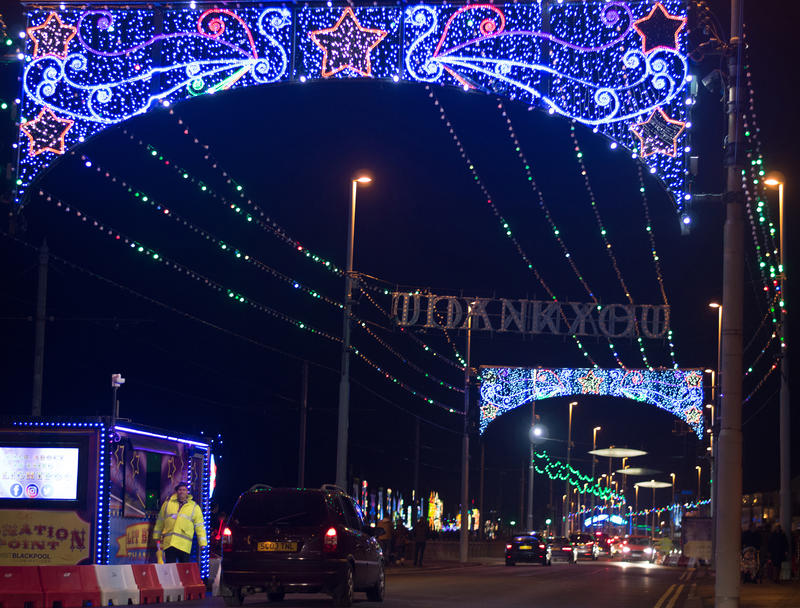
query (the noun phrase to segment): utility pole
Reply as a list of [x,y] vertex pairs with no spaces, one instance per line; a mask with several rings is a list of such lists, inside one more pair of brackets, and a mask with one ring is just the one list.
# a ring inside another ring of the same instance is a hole
[[484,483],[485,461],[485,442],[481,439],[480,444],[481,449],[480,456],[479,504],[480,521],[479,538],[483,541],[485,528],[484,524],[486,517],[484,510]]
[[533,490],[534,482],[534,468],[533,461],[534,457],[533,430],[536,424],[536,401],[534,400],[532,404],[532,418],[531,427],[529,435],[529,440],[530,444],[529,449],[528,476],[528,486],[526,528],[527,532],[533,532],[533,502],[534,494]]
[[468,495],[469,473],[469,424],[470,390],[471,341],[472,319],[472,303],[467,308],[467,327],[464,390],[463,430],[462,445],[462,467],[461,490],[461,516],[460,539],[460,562],[464,563],[468,562],[468,542],[469,538],[468,519]]
[[414,461],[413,484],[413,492],[414,500],[412,506],[412,511],[413,523],[415,524],[419,516],[417,512],[418,510],[416,503],[419,501],[419,481],[420,459],[420,420],[417,416],[415,420],[415,452]]
[[35,417],[41,416],[43,380],[43,371],[45,338],[46,316],[47,283],[48,273],[49,250],[45,239],[43,241],[39,253],[37,297],[37,302],[35,322],[33,390],[31,415]]
[[742,41],[742,0],[731,0],[731,34],[728,49],[728,76],[726,100],[727,134],[725,150],[726,184],[724,198],[726,209],[723,262],[722,371],[722,387],[717,472],[719,482],[716,530],[717,550],[715,592],[715,608],[738,608],[740,593],[739,555],[740,551],[742,472],[742,436],[741,427],[742,397],[742,312],[744,256],[743,201],[741,174],[743,163],[741,146],[742,134],[740,84]]
[[308,361],[303,361],[302,370],[301,396],[300,419],[299,442],[298,477],[298,488],[305,488],[305,481],[307,430],[307,415],[308,409],[307,405],[308,391],[308,382],[309,366]]

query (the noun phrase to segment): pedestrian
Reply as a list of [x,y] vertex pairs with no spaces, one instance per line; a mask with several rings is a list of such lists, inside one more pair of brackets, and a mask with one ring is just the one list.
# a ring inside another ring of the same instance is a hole
[[396,555],[397,561],[402,568],[405,564],[406,554],[409,543],[409,532],[405,526],[400,522],[393,535],[394,549]]
[[165,563],[182,563],[190,561],[190,555],[193,538],[196,534],[199,547],[204,548],[207,543],[206,532],[204,527],[202,510],[193,500],[186,483],[180,482],[175,488],[175,493],[162,504],[153,532],[153,537],[159,551],[163,550]]
[[429,534],[429,529],[427,521],[424,517],[420,517],[414,526],[413,532],[414,540],[414,565],[421,567],[423,566],[423,560],[426,542]]
[[388,564],[392,563],[392,537],[393,527],[391,518],[388,514],[379,522],[378,527],[382,528],[384,532],[379,538],[380,544],[382,548],[384,556],[384,561]]
[[776,524],[769,538],[768,547],[771,561],[774,569],[773,576],[776,583],[780,581],[781,568],[782,562],[786,560],[788,549],[788,541],[784,533],[780,524]]

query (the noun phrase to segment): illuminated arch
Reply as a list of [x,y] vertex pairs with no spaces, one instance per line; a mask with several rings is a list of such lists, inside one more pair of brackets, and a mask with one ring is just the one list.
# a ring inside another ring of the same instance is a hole
[[480,433],[484,433],[488,425],[500,415],[535,400],[582,395],[613,396],[650,404],[667,411],[687,423],[699,438],[704,436],[702,370],[655,370],[639,369],[551,368],[483,367],[480,374]]
[[200,95],[271,83],[329,78],[367,78],[458,86],[518,100],[577,121],[610,139],[612,148],[623,147],[642,161],[674,197],[679,212],[688,198],[684,167],[691,101],[686,46],[686,8],[681,0],[611,2],[595,0],[555,2],[545,1],[499,5],[321,6],[247,3],[243,8],[195,8],[195,2],[159,6],[107,9],[97,5],[58,11],[34,9],[30,12],[25,62],[22,75],[22,123],[17,142],[19,165],[16,202],[22,203],[31,184],[60,156],[111,125]]

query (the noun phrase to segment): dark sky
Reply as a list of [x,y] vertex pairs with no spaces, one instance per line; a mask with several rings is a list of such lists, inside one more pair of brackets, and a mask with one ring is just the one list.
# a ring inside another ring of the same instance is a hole
[[[70,213],[34,195],[23,211],[16,238],[37,246],[45,237],[56,259],[50,264],[43,410],[46,415],[107,415],[111,406],[110,373],[121,372],[128,380],[119,393],[122,415],[143,423],[225,437],[219,496],[224,507],[252,483],[296,484],[301,360],[310,360],[308,486],[334,481],[339,345],[257,311],[134,251],[75,216],[75,209],[223,286],[337,337],[341,331],[341,313],[230,254],[125,192],[123,180],[199,228],[332,299],[342,298],[343,282],[256,225],[248,224],[130,139],[150,145],[229,201],[240,200],[220,171],[225,171],[268,216],[318,255],[344,266],[349,179],[355,169],[369,168],[376,182],[358,193],[355,269],[389,283],[430,287],[439,292],[541,298],[545,295],[501,230],[422,85],[345,81],[270,86],[205,97],[113,127],[61,161],[38,185],[71,207]],[[442,491],[447,511],[455,511],[459,481],[460,418],[425,404],[354,358],[352,368],[351,468],[354,476],[407,493],[411,489],[415,420],[421,419],[421,489]],[[693,232],[681,237],[676,212],[659,183],[646,176],[646,191],[672,313],[678,360],[682,367],[715,367],[717,316],[706,304],[721,297],[723,210],[714,202],[693,207]],[[559,253],[528,185],[493,97],[449,89],[436,91],[493,199],[558,297],[583,302],[587,296]],[[624,302],[624,296],[605,251],[574,156],[567,122],[509,101],[508,111],[552,213],[579,268],[604,302]],[[635,163],[581,126],[577,130],[592,187],[623,275],[638,304],[659,304],[661,297],[649,253]],[[678,489],[695,489],[694,464],[705,449],[664,411],[609,398],[580,398],[574,421],[575,460],[586,469],[593,425],[602,425],[599,443],[643,448],[651,453],[635,464],[678,473]],[[796,130],[782,100],[790,71],[790,21],[772,4],[747,3],[746,12],[756,104],[766,158],[787,174],[787,235],[796,233],[798,215],[792,212]],[[5,237],[0,242],[3,413],[24,414],[30,409],[37,253]],[[529,406],[499,418],[486,434],[486,504],[510,518],[519,517],[519,480],[526,457]],[[744,406],[744,490],[772,490],[778,483],[777,373]],[[586,366],[573,343],[552,336],[525,339],[474,334],[473,365]],[[701,158],[696,192],[721,190],[722,107],[718,97],[701,88],[695,118],[695,147]],[[372,331],[395,351],[455,386],[464,382],[458,371],[421,352],[411,340],[399,334],[366,298],[360,296],[356,314],[375,324]],[[434,386],[357,328],[353,344],[386,370],[426,394],[460,408],[461,394]],[[540,402],[536,409],[554,440],[545,446],[558,458],[565,452],[568,398]],[[745,279],[745,343],[750,340],[764,313],[757,277],[748,267]],[[606,344],[587,339],[587,348],[601,366],[614,366]],[[657,366],[671,363],[664,343],[647,342],[648,358]],[[14,98],[17,63],[6,64],[1,99]],[[419,336],[450,358],[454,352],[440,333]],[[617,343],[627,366],[642,366],[633,343]],[[748,395],[768,367],[766,355],[744,383]],[[763,331],[744,355],[748,366],[763,345]],[[711,58],[692,69],[701,78],[720,62]],[[4,15],[13,33],[21,28],[19,9]],[[4,137],[12,138],[9,112],[2,114]],[[473,448],[473,486],[476,490],[479,449]],[[726,28],[729,20],[725,2],[715,7]],[[543,515],[548,496],[537,493],[537,510]],[[452,334],[459,351],[464,351],[464,334]],[[387,308],[390,299],[376,294],[376,302]],[[748,265],[754,260],[748,227]],[[178,116],[193,135],[183,135]]]

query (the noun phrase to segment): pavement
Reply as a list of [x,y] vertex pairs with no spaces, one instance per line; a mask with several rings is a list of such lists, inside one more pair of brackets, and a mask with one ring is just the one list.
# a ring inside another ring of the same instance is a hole
[[[779,583],[767,581],[760,583],[749,583],[740,585],[740,608],[800,608],[800,581],[786,581]],[[714,608],[714,577],[712,572],[705,572],[699,569],[696,575],[696,586],[693,594],[696,599],[694,604],[687,604],[686,608]]]

